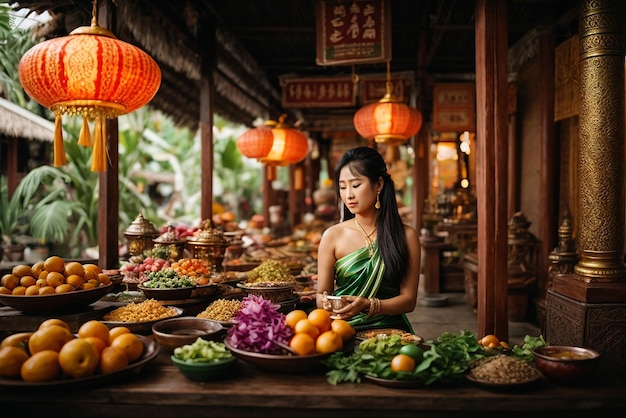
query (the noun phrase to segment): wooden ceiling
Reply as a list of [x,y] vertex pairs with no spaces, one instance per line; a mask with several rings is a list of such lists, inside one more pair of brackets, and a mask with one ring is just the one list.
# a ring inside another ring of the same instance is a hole
[[[153,56],[163,71],[163,85],[150,105],[172,116],[179,125],[198,129],[200,101],[199,86],[215,38],[215,112],[231,121],[251,125],[256,118],[276,118],[285,111],[281,106],[281,78],[287,76],[306,77],[377,74],[385,76],[386,63],[351,66],[316,66],[316,25],[315,0],[182,0],[178,1],[122,0],[109,0],[112,29],[118,38],[137,45]],[[418,104],[427,115],[432,83],[474,81],[474,0],[391,0],[392,49],[391,73],[408,72],[414,74]],[[558,43],[576,33],[578,0],[508,0],[509,45],[513,45],[526,33],[535,28],[548,28],[554,31]],[[91,0],[17,1],[8,2],[15,8],[26,8],[37,12],[48,11],[53,17],[53,21],[38,30],[45,37],[65,35],[77,26],[88,25],[91,17]],[[308,130],[349,129],[355,108],[301,108],[288,110],[290,121]]]

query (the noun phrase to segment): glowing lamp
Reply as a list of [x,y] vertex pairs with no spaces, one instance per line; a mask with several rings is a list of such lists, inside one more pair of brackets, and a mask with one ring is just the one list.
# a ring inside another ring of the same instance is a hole
[[394,146],[400,145],[418,132],[422,124],[422,114],[418,110],[407,105],[392,94],[392,85],[389,72],[389,64],[388,69],[385,96],[377,102],[364,106],[355,113],[353,121],[356,130],[362,137],[370,140],[373,139],[378,143],[382,143]]
[[[159,89],[161,81],[161,72],[155,61],[143,51],[132,45],[117,39],[111,32],[97,25],[96,4],[94,0],[91,26],[78,27],[67,36],[48,40],[36,45],[24,54],[19,63],[18,70],[21,83],[27,94],[37,102],[53,111],[55,115],[54,166],[67,164],[62,135],[62,118],[64,114],[83,117],[83,124],[78,143],[84,146],[94,146],[91,171],[106,171],[106,119],[112,119],[140,108],[150,101]],[[90,135],[88,121],[94,121],[93,144]]]
[[256,128],[250,129],[243,133],[237,140],[236,144],[241,154],[249,158],[261,159],[261,158],[266,157],[272,148],[274,139],[273,134],[270,128],[266,126],[261,126]]

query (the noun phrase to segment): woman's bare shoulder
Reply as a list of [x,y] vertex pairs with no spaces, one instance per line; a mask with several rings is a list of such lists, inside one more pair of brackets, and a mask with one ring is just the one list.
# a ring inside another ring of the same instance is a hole
[[340,222],[340,223],[332,225],[325,230],[322,237],[326,239],[336,239],[341,237],[344,233],[347,227],[346,222]]

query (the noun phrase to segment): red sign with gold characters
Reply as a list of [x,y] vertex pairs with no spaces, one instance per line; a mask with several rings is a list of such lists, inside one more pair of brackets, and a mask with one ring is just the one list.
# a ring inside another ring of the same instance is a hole
[[287,108],[290,107],[350,107],[356,105],[355,88],[352,77],[334,77],[332,78],[285,78],[281,80],[282,88],[282,106]]
[[451,83],[449,84],[436,84],[434,88],[433,125],[433,129],[442,132],[475,131],[475,85],[472,83]]
[[389,0],[318,0],[316,4],[317,40],[317,65],[330,65],[385,62],[391,59],[391,16]]

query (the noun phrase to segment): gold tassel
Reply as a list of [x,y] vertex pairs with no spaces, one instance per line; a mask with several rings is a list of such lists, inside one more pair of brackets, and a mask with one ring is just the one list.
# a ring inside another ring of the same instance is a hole
[[82,126],[80,131],[78,144],[85,147],[90,147],[94,144],[92,144],[91,134],[90,134],[88,122],[86,117],[83,117],[83,121]]
[[53,161],[54,166],[62,166],[67,164],[67,161],[64,148],[64,142],[62,129],[62,115],[58,114],[55,119],[55,127],[53,147],[54,154]]
[[92,157],[92,161],[91,170],[101,172],[106,171],[106,122],[100,117],[96,117],[95,121],[94,138],[94,143]]

